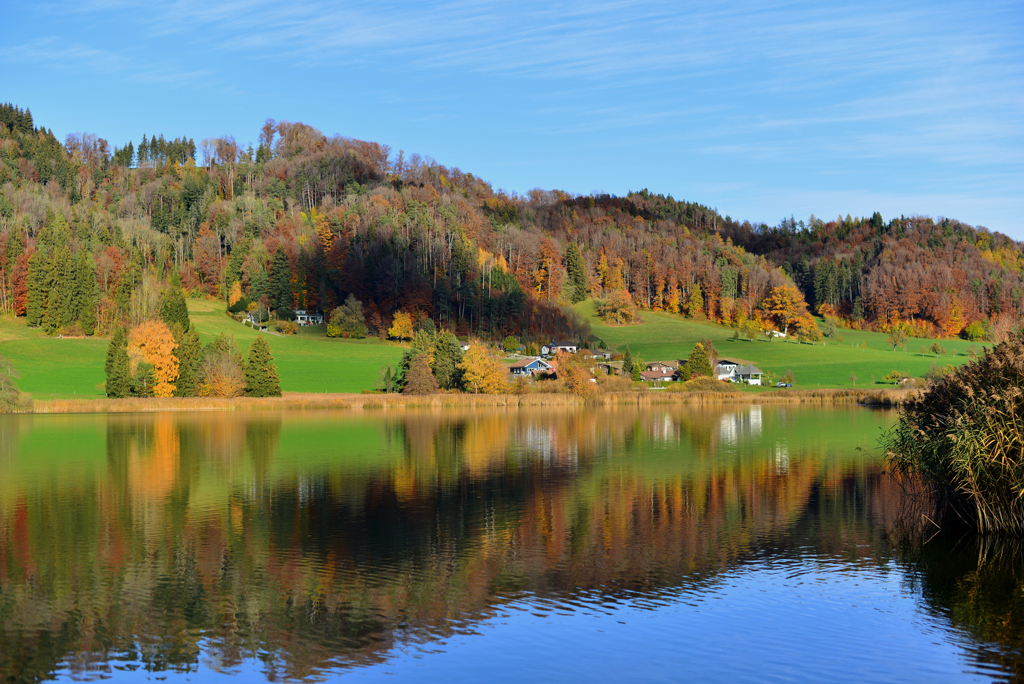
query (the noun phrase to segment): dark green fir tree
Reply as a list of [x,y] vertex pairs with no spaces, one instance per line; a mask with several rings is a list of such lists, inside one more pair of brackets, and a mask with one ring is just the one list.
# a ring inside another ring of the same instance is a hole
[[161,309],[161,316],[163,321],[167,324],[169,328],[173,328],[174,324],[178,324],[183,332],[188,332],[190,329],[190,320],[186,303],[181,290],[180,283],[177,283],[177,275],[172,280],[171,285],[167,292],[164,296]]
[[105,388],[107,397],[120,398],[128,396],[131,392],[131,379],[129,359],[127,351],[127,336],[124,328],[117,328],[114,333],[108,346],[106,361],[106,381]]
[[685,379],[702,376],[707,377],[712,377],[714,373],[708,354],[704,347],[701,343],[697,343],[691,352],[684,366]]
[[432,370],[441,388],[449,390],[458,388],[461,383],[461,377],[462,373],[458,366],[463,356],[461,345],[455,335],[449,331],[444,331],[436,336]]
[[278,372],[273,362],[270,347],[263,335],[259,335],[253,342],[249,350],[245,366],[245,371],[248,396],[257,397],[274,397],[281,396],[281,390]]
[[572,303],[578,303],[584,301],[587,297],[587,282],[585,264],[581,252],[576,244],[570,242],[566,251],[565,264],[572,287],[571,294]]
[[178,345],[173,352],[179,361],[179,377],[175,384],[175,396],[183,397],[188,396],[194,396],[198,394],[198,378],[199,368],[202,361],[202,347],[199,337],[194,329],[179,335],[180,325],[173,328]]
[[26,314],[28,325],[32,327],[38,327],[42,325],[46,302],[47,287],[50,281],[51,263],[44,250],[38,250],[30,256],[27,283]]
[[634,367],[635,363],[628,344],[627,345],[623,358],[622,375],[626,377],[632,377],[634,372]]
[[268,279],[268,291],[271,306],[276,309],[285,308],[291,308],[293,301],[291,282],[292,273],[289,259],[283,247],[279,247],[272,258]]

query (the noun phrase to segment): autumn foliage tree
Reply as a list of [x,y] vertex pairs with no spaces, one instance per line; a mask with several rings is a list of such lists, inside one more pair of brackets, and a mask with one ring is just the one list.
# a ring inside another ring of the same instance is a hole
[[803,317],[808,317],[806,303],[801,293],[794,285],[779,285],[772,289],[763,301],[760,308],[763,318],[784,334],[788,334],[790,326],[794,325]]
[[412,317],[409,313],[399,311],[395,313],[392,325],[388,332],[389,336],[396,339],[403,340],[412,339],[414,333]]
[[508,388],[508,372],[503,364],[483,345],[474,344],[464,355],[458,366],[462,373],[463,387],[469,393],[498,394],[506,392]]
[[199,395],[229,398],[243,395],[247,385],[243,358],[232,338],[222,334],[216,338],[204,348],[203,358],[199,366],[198,377]]
[[179,378],[179,362],[174,353],[177,346],[170,330],[164,322],[154,320],[145,322],[131,330],[128,337],[128,348],[129,356],[135,356],[152,365],[156,383],[153,388],[153,395],[159,397],[169,397],[173,395],[175,388],[174,382]]
[[554,364],[557,370],[558,377],[562,380],[566,391],[586,399],[592,398],[597,392],[597,384],[592,381],[594,377],[586,360],[580,356],[563,351],[559,351],[556,355]]
[[431,370],[429,356],[425,353],[419,353],[413,357],[405,374],[404,381],[403,394],[425,395],[430,394],[436,394],[439,390],[439,384]]
[[604,299],[598,300],[597,305],[598,316],[607,323],[618,325],[637,323],[639,319],[636,307],[629,293],[624,288],[610,292]]

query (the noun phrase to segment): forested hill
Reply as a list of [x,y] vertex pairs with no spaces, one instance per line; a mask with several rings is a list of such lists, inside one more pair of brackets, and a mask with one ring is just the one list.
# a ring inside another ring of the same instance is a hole
[[507,195],[469,173],[374,143],[324,135],[306,124],[266,121],[254,149],[229,137],[199,141],[157,134],[117,147],[92,134],[73,134],[61,143],[46,128],[37,128],[28,110],[2,104],[0,118],[0,307],[52,332],[106,333],[122,323],[136,324],[156,315],[163,292],[173,282],[194,293],[263,302],[278,313],[307,308],[330,312],[351,294],[362,303],[371,332],[387,329],[399,310],[466,336],[587,339],[589,331],[567,305],[589,297],[606,300],[616,316],[634,306],[739,324],[784,325],[812,338],[819,334],[794,283],[812,306],[851,325],[887,327],[899,324],[956,335],[973,322],[992,333],[1017,320],[1022,306],[1020,244],[958,223],[910,219],[883,222],[880,218],[770,227],[736,223],[703,206],[642,192],[623,197],[572,197],[557,191],[532,191],[525,196]]

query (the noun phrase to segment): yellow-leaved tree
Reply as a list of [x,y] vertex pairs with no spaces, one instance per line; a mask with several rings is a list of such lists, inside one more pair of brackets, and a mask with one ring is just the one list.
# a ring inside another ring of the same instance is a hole
[[414,333],[412,315],[400,311],[395,313],[392,325],[388,333],[390,337],[398,339],[412,339]]
[[156,382],[153,392],[156,397],[172,397],[175,389],[174,383],[179,377],[179,361],[173,352],[177,347],[172,334],[168,327],[163,321],[151,320],[134,327],[129,334],[129,356],[143,359],[153,366]]
[[458,367],[463,373],[463,384],[466,391],[472,393],[498,394],[508,392],[508,369],[497,358],[481,345],[473,345],[464,355]]

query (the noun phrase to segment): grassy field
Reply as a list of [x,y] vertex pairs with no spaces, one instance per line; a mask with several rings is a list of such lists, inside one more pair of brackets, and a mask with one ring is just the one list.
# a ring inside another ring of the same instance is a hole
[[[752,362],[777,379],[792,369],[796,388],[868,388],[896,369],[919,378],[935,363],[966,363],[971,343],[960,340],[939,341],[953,356],[936,357],[919,353],[920,346],[930,346],[933,340],[910,339],[906,351],[891,351],[883,334],[841,329],[842,343],[831,339],[811,346],[778,339],[771,341],[732,340],[732,328],[689,320],[673,314],[645,312],[640,325],[617,327],[603,325],[594,314],[594,302],[585,302],[576,308],[592,321],[593,331],[611,349],[621,350],[628,342],[633,353],[648,361],[665,361],[685,358],[698,340],[710,337],[723,357]],[[347,393],[374,387],[382,367],[399,363],[404,348],[374,339],[358,341],[328,339],[317,329],[303,328],[298,336],[267,335],[285,391],[309,393]],[[101,396],[107,338],[73,339],[50,338],[26,326],[24,319],[0,318],[0,352],[20,374],[19,387],[37,399],[89,398]],[[221,301],[189,301],[190,316],[204,343],[221,333],[233,335],[244,352],[258,333],[225,316]]]
[[[0,352],[20,374],[19,387],[37,399],[101,397],[107,340],[103,338],[71,339],[50,338],[27,326],[24,319],[5,317],[0,319]],[[353,341],[329,339],[304,332],[298,336],[267,336],[281,376],[284,391],[313,393],[357,392],[375,386],[381,368],[389,364],[396,366],[403,353],[403,347],[374,340]],[[223,312],[223,302],[189,301],[190,316],[204,344],[221,332],[233,335],[244,353],[258,333],[227,317]]]
[[[308,329],[301,329],[298,336],[267,335],[281,378],[283,391],[316,393],[329,392],[334,393],[357,392],[375,387],[381,369],[387,365],[397,365],[404,351],[403,347],[372,338],[358,341],[327,338]],[[189,301],[190,316],[204,344],[221,332],[233,335],[244,352],[259,333],[225,316],[222,302],[206,301]]]
[[[726,326],[694,321],[669,313],[642,312],[642,324],[627,326],[605,326],[596,316],[593,302],[583,302],[575,308],[591,321],[593,333],[605,342],[609,349],[623,350],[628,342],[632,353],[647,362],[685,359],[695,344],[703,338],[711,338],[722,357],[752,362],[765,372],[772,374],[772,384],[788,370],[792,370],[795,378],[794,387],[809,389],[818,388],[867,388],[872,386],[872,377],[879,381],[893,371],[901,371],[913,377],[922,377],[933,363],[960,365],[969,360],[969,350],[973,345],[980,353],[982,346],[958,339],[938,341],[947,351],[956,354],[936,358],[932,353],[920,354],[920,346],[929,346],[937,340],[909,339],[906,350],[893,351],[887,344],[885,334],[844,329],[839,330],[837,336],[843,338],[842,342],[827,339],[814,345],[804,344],[778,338],[770,342],[763,338],[756,341],[732,340],[733,329]],[[851,374],[857,376],[856,383],[850,379]]]

